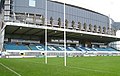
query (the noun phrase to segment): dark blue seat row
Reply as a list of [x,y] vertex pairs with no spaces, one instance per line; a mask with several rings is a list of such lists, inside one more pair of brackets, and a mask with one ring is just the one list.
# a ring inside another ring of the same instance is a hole
[[118,51],[116,50],[112,48],[111,48],[107,47],[109,48],[93,48],[97,51]]
[[[37,44],[39,43],[35,44],[31,44],[27,45],[23,44],[9,43],[5,43],[4,45],[4,49],[9,50],[31,50],[44,51],[45,50],[45,46],[42,44]],[[73,46],[75,47],[71,46],[67,46],[66,49],[68,51],[117,51],[115,49],[109,48],[91,48],[85,47]],[[52,45],[48,45],[47,48],[48,51],[64,51],[64,47],[62,46]]]
[[4,45],[4,49],[9,50],[29,50],[29,49],[26,45],[22,44],[9,43],[5,43]]

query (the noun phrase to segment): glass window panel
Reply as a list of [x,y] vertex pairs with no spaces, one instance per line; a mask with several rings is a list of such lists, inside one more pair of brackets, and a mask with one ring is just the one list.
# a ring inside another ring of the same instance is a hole
[[34,7],[36,7],[36,0],[29,0],[29,6]]

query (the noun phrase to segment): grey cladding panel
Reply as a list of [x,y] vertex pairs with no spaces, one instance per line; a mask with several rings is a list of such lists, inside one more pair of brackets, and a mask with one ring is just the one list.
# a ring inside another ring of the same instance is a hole
[[26,7],[29,6],[29,0],[13,0],[14,4],[14,6],[22,6]]
[[[79,21],[82,23],[82,26],[85,22],[87,25],[92,24],[94,27],[94,25],[101,26],[107,26],[108,24],[108,17],[94,12],[80,8],[78,8],[71,6],[67,5],[66,8],[66,18],[68,19],[69,25],[73,19],[76,23]],[[31,13],[35,13],[44,15],[45,13],[45,1],[47,0],[34,0],[36,1],[35,5],[36,5],[35,7],[29,6],[29,0],[14,0],[14,2],[13,7],[14,7],[13,11],[18,12],[20,12],[25,13],[23,12]],[[61,4],[49,1],[47,2],[48,6],[48,19],[50,19],[50,17],[53,17],[54,20],[56,20],[60,17],[62,20],[63,22],[63,12],[64,8],[63,10],[63,5]]]
[[23,12],[33,13],[44,14],[45,4],[45,0],[35,0],[36,2],[35,3],[35,7],[29,6],[29,0],[13,0],[14,4],[13,2],[13,9],[14,7],[13,11],[16,12],[20,12],[25,13]]
[[15,13],[16,12],[20,12],[25,13],[23,12],[32,13],[34,14],[35,13],[44,15],[44,9],[36,9],[33,7],[28,8],[24,8],[16,7]]

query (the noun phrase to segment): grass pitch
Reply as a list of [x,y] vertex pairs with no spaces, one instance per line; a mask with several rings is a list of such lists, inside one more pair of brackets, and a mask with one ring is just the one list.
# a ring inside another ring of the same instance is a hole
[[[67,66],[65,67],[63,62],[63,58],[48,58],[48,64],[44,64],[44,58],[29,58],[13,59],[0,59],[0,76],[20,76],[20,75],[23,76],[120,76],[120,57],[115,57],[109,56],[111,57],[77,57],[67,58]],[[19,74],[19,75],[16,74],[12,71],[14,71]]]

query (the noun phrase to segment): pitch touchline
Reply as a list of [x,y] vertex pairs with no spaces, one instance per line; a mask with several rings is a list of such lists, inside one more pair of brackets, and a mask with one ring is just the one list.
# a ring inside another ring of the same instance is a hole
[[19,76],[22,76],[20,74],[15,71],[11,69],[5,65],[1,63],[0,64],[1,65],[10,71]]

